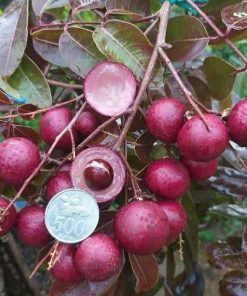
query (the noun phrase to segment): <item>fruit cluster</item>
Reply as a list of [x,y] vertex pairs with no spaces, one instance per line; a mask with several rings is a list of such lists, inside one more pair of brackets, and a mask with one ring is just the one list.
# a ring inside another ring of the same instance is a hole
[[[51,269],[53,276],[62,281],[76,283],[84,279],[92,281],[102,281],[108,279],[121,269],[123,262],[122,249],[132,254],[147,255],[155,253],[164,246],[173,243],[186,226],[186,214],[179,201],[188,190],[191,180],[204,180],[213,175],[217,169],[217,159],[228,146],[230,138],[241,146],[247,146],[247,99],[240,101],[231,111],[226,124],[220,117],[212,114],[204,114],[205,123],[201,117],[196,115],[186,121],[187,107],[176,98],[163,98],[156,101],[147,112],[147,128],[154,137],[166,145],[177,145],[180,157],[169,156],[152,162],[145,171],[144,179],[146,187],[144,196],[134,196],[134,200],[122,206],[115,215],[112,233],[108,234],[97,232],[84,240],[79,245],[59,244],[57,249],[58,257]],[[125,66],[111,62],[104,62],[92,69],[85,80],[85,97],[91,108],[81,113],[70,133],[65,133],[59,141],[56,148],[66,151],[71,150],[73,140],[76,144],[96,130],[103,118],[98,113],[105,116],[116,116],[126,111],[132,105],[137,85],[134,76]],[[49,179],[45,191],[45,202],[49,202],[57,193],[70,188],[79,188],[91,193],[101,208],[106,207],[120,194],[126,182],[126,167],[118,153],[107,147],[89,147],[79,152],[72,164],[68,163]],[[1,219],[0,236],[7,234],[15,224],[20,241],[35,247],[41,247],[53,240],[45,226],[45,207],[38,204],[27,206],[17,214],[14,206],[5,197],[0,198]],[[40,151],[31,141],[20,137],[13,137],[2,142],[0,146],[0,178],[6,185],[21,187],[41,161]],[[40,131],[42,138],[48,145],[52,145],[58,136],[68,125],[73,117],[73,112],[68,107],[52,108],[45,114],[40,123]],[[117,87],[112,87],[114,80]],[[95,78],[98,82],[95,89]]]

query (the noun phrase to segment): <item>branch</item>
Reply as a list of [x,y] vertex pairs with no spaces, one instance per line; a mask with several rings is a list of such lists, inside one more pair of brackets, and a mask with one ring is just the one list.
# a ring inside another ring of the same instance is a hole
[[208,123],[204,117],[203,114],[196,104],[192,98],[192,95],[184,84],[176,70],[171,61],[167,55],[161,47],[158,50],[162,59],[170,70],[174,77],[177,82],[178,83],[186,98],[189,102],[191,105],[199,115],[205,124],[208,130],[210,130]]
[[166,1],[162,6],[159,12],[158,18],[159,17],[160,18],[160,22],[158,34],[155,46],[152,54],[146,71],[143,79],[140,86],[139,90],[132,108],[132,112],[128,118],[116,143],[113,148],[113,150],[119,150],[134,119],[136,113],[142,101],[143,97],[152,78],[152,74],[158,58],[158,50],[159,46],[163,44],[166,33],[169,12],[170,10],[170,6],[171,6],[169,1]]
[[28,116],[35,117],[35,116],[46,112],[55,108],[60,107],[71,104],[72,103],[79,101],[85,95],[81,95],[73,99],[69,100],[65,102],[60,103],[47,108],[41,109],[34,111],[23,113],[14,114],[3,116],[0,117],[0,120],[4,119],[15,118],[23,116]]
[[65,83],[57,81],[51,80],[47,79],[49,80],[47,80],[50,85],[61,87],[67,89],[83,89],[83,85],[77,84],[73,84]]
[[242,60],[247,67],[247,59],[245,56],[236,46],[224,33],[224,32],[219,29],[212,19],[209,18],[196,4],[191,0],[184,0],[188,3],[196,10],[199,14],[209,25],[217,34],[220,38],[224,39],[225,41],[235,52]]

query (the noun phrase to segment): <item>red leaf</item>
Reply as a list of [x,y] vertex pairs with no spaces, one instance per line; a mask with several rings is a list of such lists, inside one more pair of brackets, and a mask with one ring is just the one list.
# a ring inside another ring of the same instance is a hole
[[142,292],[148,291],[154,288],[156,285],[158,281],[159,275],[159,269],[158,264],[154,255],[143,256],[139,256],[131,254],[129,254],[129,258],[133,272],[135,275],[137,281],[136,283],[135,290],[137,293]]

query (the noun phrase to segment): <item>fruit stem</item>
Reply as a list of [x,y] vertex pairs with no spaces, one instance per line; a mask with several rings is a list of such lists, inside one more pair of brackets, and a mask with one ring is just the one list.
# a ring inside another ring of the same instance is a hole
[[47,82],[48,80],[49,85],[60,87],[67,89],[83,89],[83,85],[77,84],[71,84],[57,81],[48,79]]
[[210,131],[210,128],[207,121],[204,117],[203,113],[202,112],[192,98],[192,95],[184,84],[179,76],[179,75],[168,56],[161,47],[158,50],[160,55],[162,59],[170,70],[174,77],[177,82],[178,83],[186,98],[201,118],[204,123],[209,131]]
[[42,265],[43,264],[44,264],[51,255],[56,248],[57,250],[57,247],[59,243],[58,241],[55,241],[49,250],[44,256],[36,265],[32,272],[31,273],[29,277],[29,279],[31,279]]
[[236,46],[227,36],[227,35],[222,32],[217,26],[212,19],[205,14],[192,0],[184,0],[188,3],[195,9],[198,13],[208,24],[217,34],[220,38],[225,40],[225,41],[235,52],[242,60],[244,63],[246,67],[247,65],[247,59],[245,56]]
[[14,203],[21,195],[25,189],[31,181],[36,175],[40,170],[52,153],[58,143],[65,133],[69,131],[73,126],[76,121],[85,108],[87,104],[86,101],[81,107],[74,117],[62,132],[58,135],[45,156],[39,164],[34,170],[31,175],[27,178],[17,193],[10,203],[5,209],[3,215],[4,216],[5,216],[9,209]]
[[161,45],[164,42],[165,38],[170,8],[171,6],[169,1],[166,1],[162,6],[157,16],[160,21],[158,34],[155,46],[152,53],[150,60],[143,79],[133,105],[131,114],[130,114],[118,139],[113,148],[113,150],[119,151],[122,144],[135,117],[135,115],[143,99],[145,93],[152,78],[152,74],[158,58],[158,50]]
[[127,160],[122,152],[119,152],[119,154],[122,159],[122,160],[124,163],[128,172],[130,180],[131,180],[132,187],[134,192],[134,199],[141,200],[142,200],[142,196],[143,194],[138,182],[132,171],[132,170]]

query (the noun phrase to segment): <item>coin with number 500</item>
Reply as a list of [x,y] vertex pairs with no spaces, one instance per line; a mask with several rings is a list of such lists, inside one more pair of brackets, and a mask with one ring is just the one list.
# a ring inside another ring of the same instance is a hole
[[51,199],[46,208],[45,217],[45,223],[48,230],[51,235],[56,239],[61,242],[66,243],[77,243],[83,240],[92,234],[96,227],[98,223],[99,217],[99,209],[97,204],[93,196],[89,193],[85,191],[77,189],[69,189],[61,192],[56,195]]

